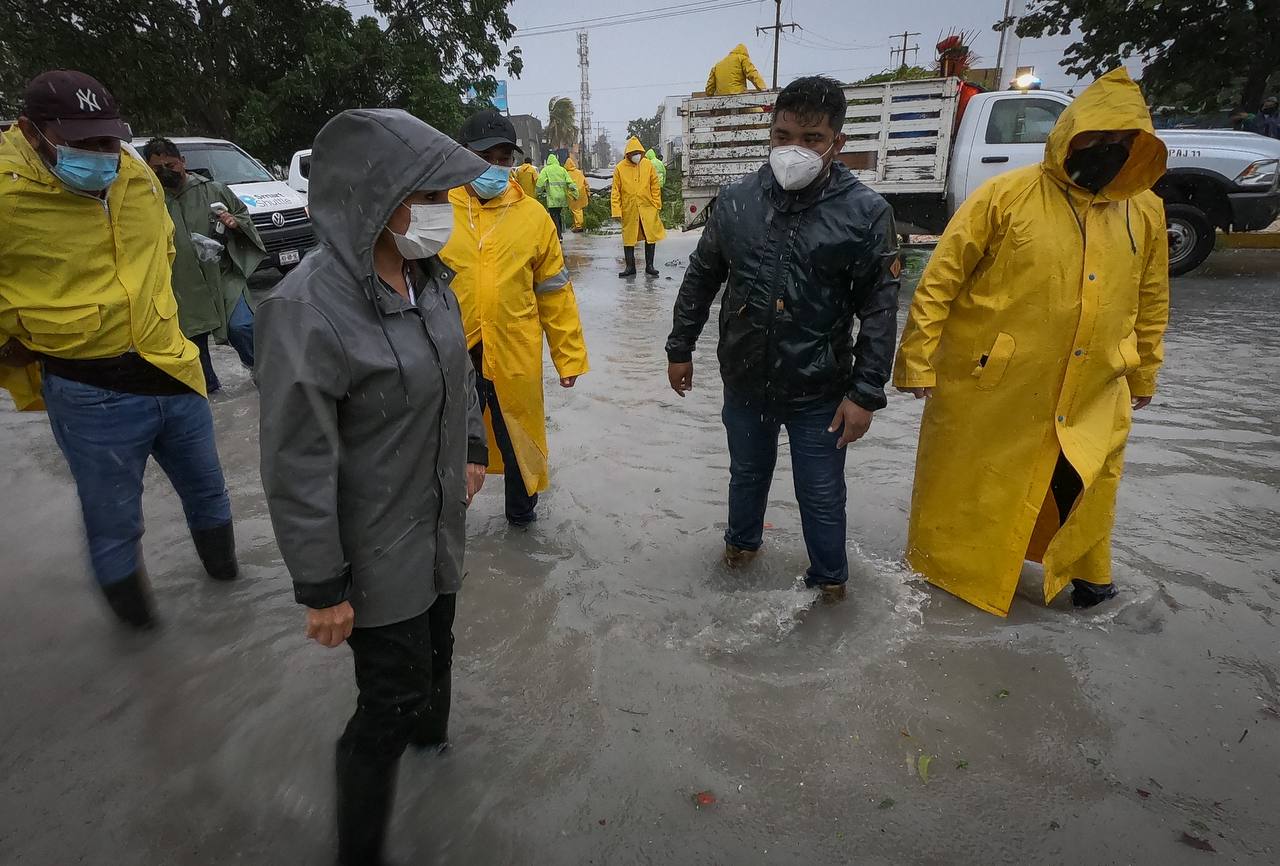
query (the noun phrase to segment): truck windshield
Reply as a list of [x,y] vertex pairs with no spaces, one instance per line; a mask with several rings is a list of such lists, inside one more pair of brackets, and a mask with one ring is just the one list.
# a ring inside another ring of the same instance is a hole
[[273,181],[274,177],[248,155],[231,145],[180,145],[180,149],[185,160],[187,169],[199,173],[225,184],[236,184],[266,182]]

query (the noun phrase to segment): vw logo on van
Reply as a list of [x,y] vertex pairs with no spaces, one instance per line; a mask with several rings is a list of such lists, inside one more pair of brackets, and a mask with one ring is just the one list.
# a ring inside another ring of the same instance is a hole
[[285,218],[283,213],[279,212],[274,212],[271,217],[272,224],[277,227],[283,227],[285,224]]

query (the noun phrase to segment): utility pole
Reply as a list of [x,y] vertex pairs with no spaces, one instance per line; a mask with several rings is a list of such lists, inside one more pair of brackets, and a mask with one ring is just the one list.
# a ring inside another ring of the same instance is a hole
[[894,56],[900,53],[901,59],[900,66],[906,66],[906,55],[908,51],[915,52],[916,59],[918,58],[919,44],[908,47],[908,41],[910,37],[922,35],[921,33],[904,31],[904,33],[893,36],[893,39],[902,38],[902,45],[901,49],[891,47],[890,52],[890,68],[894,68]]
[[784,24],[781,20],[781,10],[782,0],[775,0],[776,8],[775,25],[756,28],[757,35],[769,31],[773,31],[774,37],[772,88],[777,90],[778,84],[779,49],[780,35],[783,29],[794,30],[799,26],[793,22]]
[[579,115],[578,121],[581,141],[580,152],[582,160],[590,167],[591,157],[591,152],[589,140],[591,121],[589,70],[588,31],[582,30],[577,33],[580,71],[581,75]]

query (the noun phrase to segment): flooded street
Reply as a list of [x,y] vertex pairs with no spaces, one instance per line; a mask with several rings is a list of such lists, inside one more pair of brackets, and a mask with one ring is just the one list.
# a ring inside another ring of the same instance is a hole
[[[1007,621],[982,612],[922,583],[901,565],[921,404],[897,392],[849,456],[850,597],[838,606],[814,606],[814,592],[796,586],[807,564],[785,447],[773,489],[764,556],[742,574],[721,567],[728,468],[712,320],[696,357],[695,391],[682,401],[667,387],[664,345],[679,279],[696,238],[676,233],[658,249],[659,278],[620,281],[618,239],[565,235],[593,369],[569,392],[546,374],[553,485],[530,532],[507,528],[499,479],[491,479],[470,512],[467,583],[459,597],[451,753],[405,754],[390,849],[402,864],[1175,864],[1209,862],[1183,835],[1213,846],[1219,862],[1268,864],[1280,859],[1280,252],[1221,252],[1192,277],[1176,280],[1160,395],[1136,418],[1118,505],[1114,552],[1119,599],[1081,613],[1064,596],[1046,610],[1031,566]],[[204,578],[173,490],[154,464],[147,475],[145,555],[164,627],[148,637],[117,631],[92,586],[75,492],[44,415],[0,410],[0,576],[7,595],[0,620],[0,864],[327,864],[333,857],[333,746],[355,703],[350,652],[309,643],[270,526],[258,474],[257,393],[227,347],[215,355],[225,387],[213,410],[234,507],[243,579],[225,586]]]

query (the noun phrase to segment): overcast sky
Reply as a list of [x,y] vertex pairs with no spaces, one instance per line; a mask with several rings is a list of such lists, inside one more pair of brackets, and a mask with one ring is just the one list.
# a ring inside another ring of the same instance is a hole
[[[755,34],[757,25],[772,25],[776,8],[773,0],[756,0],[735,7],[617,26],[589,27],[593,125],[601,124],[613,142],[619,145],[629,119],[652,115],[664,97],[702,90],[710,67],[740,41],[745,43],[766,81],[771,77],[772,34]],[[892,33],[920,32],[907,43],[920,45],[919,64],[932,64],[938,37],[953,28],[978,32],[973,46],[983,66],[994,65],[1000,36],[990,26],[1003,15],[1003,0],[783,0],[783,22],[794,21],[804,28],[784,35],[780,50],[779,81],[783,84],[803,74],[828,73],[843,81],[854,80],[887,68]],[[576,34],[572,29],[561,34],[516,36],[512,42],[523,50],[523,76],[508,83],[511,114],[530,113],[546,119],[548,99],[566,95],[578,103],[580,84]],[[514,0],[509,12],[519,30],[599,18],[623,12],[689,6],[672,0]],[[1057,65],[1070,38],[1020,41],[1020,64],[1034,66],[1048,88],[1063,89],[1079,83]]]

